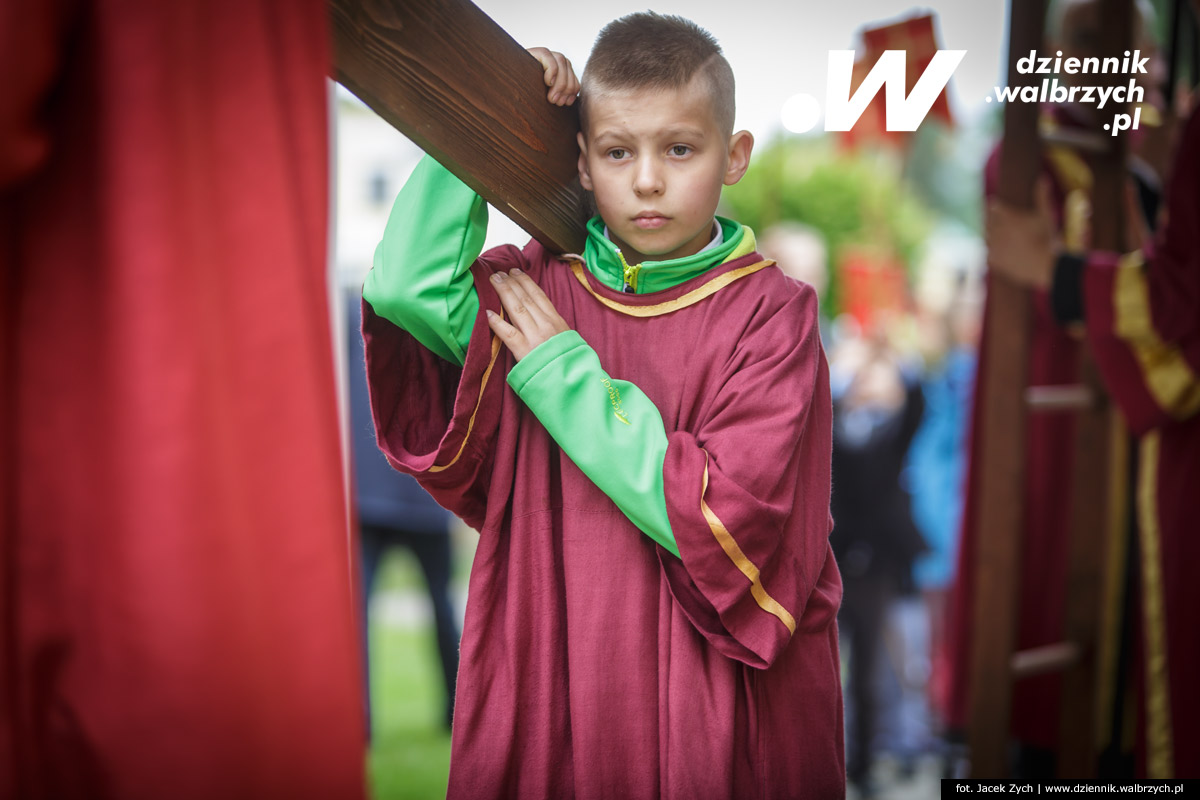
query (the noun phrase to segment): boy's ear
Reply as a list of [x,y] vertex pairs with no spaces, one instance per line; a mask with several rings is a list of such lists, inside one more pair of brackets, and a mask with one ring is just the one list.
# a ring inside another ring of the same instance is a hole
[[585,138],[582,132],[577,132],[577,140],[580,151],[578,162],[578,171],[582,188],[588,191],[594,191],[587,165],[587,147]]
[[744,175],[749,165],[750,157],[754,142],[753,136],[749,131],[743,130],[733,134],[730,138],[728,166],[723,181],[724,185],[732,185],[738,182]]

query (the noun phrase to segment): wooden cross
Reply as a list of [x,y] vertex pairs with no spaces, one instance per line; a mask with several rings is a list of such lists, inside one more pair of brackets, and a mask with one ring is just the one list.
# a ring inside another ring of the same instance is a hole
[[[1081,385],[1027,387],[1032,303],[1027,291],[996,276],[989,285],[987,338],[984,343],[987,393],[983,416],[978,522],[976,538],[970,723],[971,776],[996,779],[1008,775],[1008,742],[1014,681],[1052,672],[1062,673],[1057,768],[1061,778],[1090,778],[1097,767],[1097,721],[1113,715],[1112,703],[1115,677],[1103,675],[1102,648],[1117,645],[1102,638],[1104,605],[1119,596],[1121,569],[1106,574],[1107,558],[1121,565],[1125,515],[1109,482],[1119,477],[1125,434],[1117,429],[1094,362],[1086,356],[1081,367]],[[1024,518],[1027,414],[1072,412],[1075,426],[1070,496],[1058,500],[1070,504],[1062,641],[1016,652]],[[1126,140],[1098,132],[1056,137],[1058,144],[1089,152],[1092,172],[1093,244],[1101,249],[1120,251]],[[1009,103],[1006,107],[998,194],[1009,206],[1032,208],[1034,182],[1041,168],[1042,154],[1035,103]],[[1017,56],[1042,47],[1043,0],[1022,0],[1011,4],[1009,87],[1028,85],[1036,76],[1017,71]],[[1132,47],[1133,7],[1131,0],[1100,0],[1100,52],[1117,53]]]
[[541,64],[469,0],[330,0],[330,10],[334,49],[334,76],[378,114],[429,153],[486,200],[555,252],[582,252],[585,237],[582,194],[577,175],[578,150],[575,135],[579,128],[577,107],[559,107],[547,102]]

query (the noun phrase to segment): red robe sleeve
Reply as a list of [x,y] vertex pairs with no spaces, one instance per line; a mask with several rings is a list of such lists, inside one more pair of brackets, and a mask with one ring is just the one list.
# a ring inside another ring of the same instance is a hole
[[732,359],[708,384],[711,390],[702,404],[699,425],[669,434],[664,467],[664,486],[669,519],[680,550],[681,561],[664,553],[659,556],[675,599],[698,630],[721,653],[755,667],[769,668],[799,629],[809,632],[825,628],[833,622],[841,596],[841,583],[828,541],[832,525],[830,511],[831,407],[827,365],[819,341],[816,294],[807,285],[773,314],[742,331]]
[[[494,460],[494,442],[499,422],[510,355],[486,323],[486,310],[502,313],[497,294],[488,287],[488,278],[494,271],[529,267],[519,249],[507,245],[484,253],[471,268],[480,303],[463,366],[454,365],[419,344],[409,333],[374,313],[369,303],[363,301],[363,331],[370,398],[378,445],[394,468],[415,476],[436,501],[478,530],[482,526],[486,510],[487,489]],[[405,413],[416,407],[423,410],[422,414]]]
[[1200,411],[1200,199],[1200,115],[1193,113],[1185,128],[1168,190],[1165,221],[1153,246],[1124,256],[1103,252],[1091,253],[1084,281],[1087,335],[1108,389],[1121,408],[1131,428],[1140,434],[1175,420],[1187,419]]

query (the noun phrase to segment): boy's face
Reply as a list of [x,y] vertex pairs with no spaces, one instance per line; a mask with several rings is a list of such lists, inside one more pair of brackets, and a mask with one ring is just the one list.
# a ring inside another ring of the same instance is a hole
[[746,130],[728,137],[716,122],[706,78],[698,75],[683,89],[602,89],[588,95],[588,129],[579,134],[580,154],[579,169],[583,187],[595,193],[596,204],[612,238],[631,265],[647,260],[659,261],[693,255],[711,241],[713,220],[722,185],[737,183],[747,169],[753,138]]

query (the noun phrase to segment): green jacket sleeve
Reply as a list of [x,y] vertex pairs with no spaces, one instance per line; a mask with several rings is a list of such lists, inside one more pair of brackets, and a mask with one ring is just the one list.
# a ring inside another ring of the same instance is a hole
[[487,227],[487,207],[482,199],[430,156],[424,156],[394,202],[383,238],[375,252],[373,266],[364,283],[363,296],[377,314],[410,333],[422,345],[444,359],[462,366],[480,301],[468,269],[481,253]]
[[510,370],[507,382],[581,471],[603,491],[638,528],[678,558],[678,549],[667,514],[663,480],[663,466],[668,443],[662,416],[651,400],[634,384],[610,378],[603,370],[596,352],[573,330],[560,333],[538,346]]

